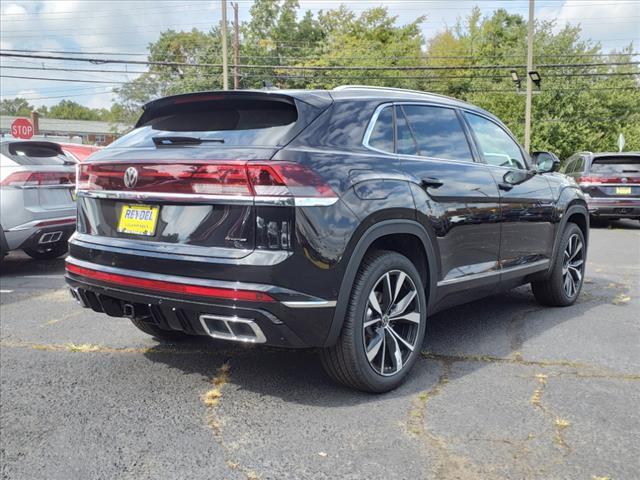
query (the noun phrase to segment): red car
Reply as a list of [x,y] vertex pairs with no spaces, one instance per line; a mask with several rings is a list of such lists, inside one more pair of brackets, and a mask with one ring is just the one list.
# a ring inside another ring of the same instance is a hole
[[103,147],[91,145],[87,145],[70,143],[65,143],[57,142],[62,148],[65,153],[70,154],[74,157],[80,162],[82,162],[88,157],[92,154],[102,149]]

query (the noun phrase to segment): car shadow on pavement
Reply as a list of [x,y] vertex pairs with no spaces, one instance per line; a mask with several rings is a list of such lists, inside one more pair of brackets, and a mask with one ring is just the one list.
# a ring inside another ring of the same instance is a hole
[[64,257],[48,260],[39,260],[33,259],[22,252],[18,251],[12,251],[4,258],[0,264],[0,277],[15,277],[29,275],[58,275],[63,279],[65,262]]
[[[410,396],[436,388],[442,367],[438,365],[448,358],[487,357],[517,361],[520,356],[519,351],[527,341],[602,304],[611,303],[616,293],[615,289],[607,289],[607,279],[589,279],[577,304],[566,308],[549,308],[538,304],[527,286],[443,311],[429,318],[422,353],[404,385],[384,395],[388,399]],[[230,368],[226,388],[247,390],[263,396],[280,398],[284,401],[316,406],[335,407],[378,401],[380,396],[355,391],[333,383],[323,371],[317,349],[293,350],[232,344],[205,338],[195,338],[180,346],[184,350],[193,349],[205,351],[205,355],[168,354],[160,350],[152,349],[145,354],[149,359],[181,370],[188,374],[196,373],[213,379],[220,365],[229,361]],[[490,363],[485,362],[471,362],[474,366],[457,375],[465,375]],[[531,315],[544,315],[531,322]],[[456,376],[452,375],[449,381],[454,381]]]
[[594,218],[592,218],[590,222],[590,227],[593,229],[613,229],[636,230],[640,230],[640,221],[636,220],[629,219],[615,220],[609,220]]

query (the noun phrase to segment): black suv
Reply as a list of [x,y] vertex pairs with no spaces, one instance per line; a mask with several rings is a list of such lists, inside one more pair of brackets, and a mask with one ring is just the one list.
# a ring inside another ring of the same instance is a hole
[[626,218],[640,220],[640,152],[603,153],[581,152],[575,154],[566,160],[562,172],[571,177],[578,183],[585,195],[591,217],[599,219],[617,219]]
[[366,391],[381,392],[399,386],[419,355],[429,315],[439,310],[530,282],[537,299],[546,305],[567,306],[579,296],[584,275],[589,217],[584,196],[575,183],[555,172],[556,158],[539,151],[537,170],[530,169],[528,156],[505,126],[493,115],[472,105],[446,97],[419,92],[371,87],[345,87],[330,91],[242,91],[197,93],[164,98],[148,103],[134,130],[78,167],[78,232],[71,238],[66,277],[75,298],[84,306],[117,317],[128,316],[137,328],[155,337],[174,341],[192,335],[286,347],[319,347],[327,374],[343,384]]

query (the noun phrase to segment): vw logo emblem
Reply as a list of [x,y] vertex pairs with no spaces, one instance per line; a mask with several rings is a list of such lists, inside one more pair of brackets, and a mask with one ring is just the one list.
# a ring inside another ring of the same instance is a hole
[[138,172],[136,168],[134,167],[130,167],[128,168],[127,168],[124,174],[124,183],[127,188],[134,188],[137,182],[138,178]]
[[621,180],[622,183],[627,183],[628,181],[629,180],[625,177],[624,176]]

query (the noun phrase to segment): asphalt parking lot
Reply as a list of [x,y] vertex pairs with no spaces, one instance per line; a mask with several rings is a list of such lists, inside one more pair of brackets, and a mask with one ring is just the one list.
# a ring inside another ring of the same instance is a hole
[[392,393],[377,396],[354,392],[331,383],[324,375],[315,352],[243,347],[199,338],[184,344],[160,344],[138,331],[125,319],[114,319],[82,309],[73,302],[63,285],[63,261],[37,262],[15,252],[2,263],[0,282],[1,451],[2,479],[132,478],[281,479],[321,478],[370,479],[632,479],[640,476],[640,223],[627,221],[592,229],[585,288],[577,305],[563,309],[545,309],[535,302],[528,286],[453,309],[430,318],[423,353],[406,384]]

